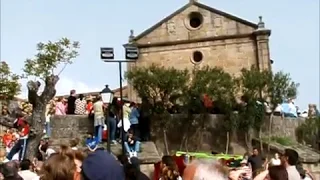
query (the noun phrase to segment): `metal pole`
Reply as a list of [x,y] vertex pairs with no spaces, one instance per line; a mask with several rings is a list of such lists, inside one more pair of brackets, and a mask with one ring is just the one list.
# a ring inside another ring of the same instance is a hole
[[122,127],[121,130],[121,134],[122,142],[121,140],[122,148],[122,154],[124,155],[126,154],[125,147],[124,142],[125,144],[125,133],[124,128],[123,111],[123,102],[122,85],[122,62],[119,62],[119,70],[120,86],[120,102],[121,100],[120,107],[120,113],[121,111],[120,118]]
[[106,113],[105,111],[105,116],[107,123],[107,134],[108,132],[107,141],[107,150],[110,154],[111,152],[111,138],[110,134],[111,136],[110,120],[108,110],[110,109],[108,109],[109,107],[105,109]]

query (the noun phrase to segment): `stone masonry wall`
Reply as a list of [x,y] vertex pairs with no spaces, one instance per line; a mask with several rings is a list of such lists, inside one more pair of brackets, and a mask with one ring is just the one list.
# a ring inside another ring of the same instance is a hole
[[[83,115],[68,115],[66,116],[54,116],[51,121],[52,135],[51,133],[52,138],[56,138],[60,139],[81,137],[88,132],[93,132],[93,121],[89,120],[87,116]],[[275,136],[284,136],[289,137],[296,140],[295,134],[295,130],[302,122],[303,124],[304,119],[298,118],[295,119],[291,118],[282,119],[281,117],[274,116],[272,124],[272,134]],[[217,126],[218,123],[224,119],[221,115],[210,115],[210,126]],[[269,128],[269,118],[267,118],[262,130],[267,133]]]
[[88,119],[88,116],[84,115],[69,115],[59,116],[55,115],[51,120],[51,138],[55,140],[56,139],[58,139],[62,141],[74,138],[81,138],[89,132],[93,132],[93,121]]
[[[288,118],[282,119],[281,117],[277,116],[276,115],[273,119],[272,124],[272,132],[271,132],[273,136],[284,136],[289,137],[294,140],[297,140],[296,133],[296,128],[306,120],[303,118]],[[268,133],[270,119],[269,116],[266,120],[262,130],[263,132]]]

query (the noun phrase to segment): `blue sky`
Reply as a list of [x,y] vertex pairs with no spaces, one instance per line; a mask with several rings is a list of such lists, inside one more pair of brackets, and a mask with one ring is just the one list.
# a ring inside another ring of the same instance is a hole
[[[76,59],[75,63],[66,68],[58,85],[58,94],[67,93],[72,87],[81,91],[101,90],[106,83],[114,88],[118,87],[118,69],[116,64],[106,64],[100,61],[99,48],[105,46],[115,47],[117,58],[124,58],[122,44],[126,43],[131,29],[137,34],[146,29],[188,2],[188,0],[164,0],[160,1],[140,0],[96,0],[92,1],[74,0],[1,0],[1,60],[7,61],[15,72],[21,72],[24,60],[34,55],[36,43],[49,40],[56,40],[62,37],[67,37],[81,42],[80,56]],[[308,103],[319,103],[319,0],[282,0],[278,1],[274,0],[265,1],[249,0],[200,0],[200,2],[254,22],[258,22],[258,16],[262,15],[267,27],[273,29],[270,41],[271,57],[275,60],[274,71],[283,70],[291,74],[292,78],[301,84],[297,103],[301,108],[306,108]]]

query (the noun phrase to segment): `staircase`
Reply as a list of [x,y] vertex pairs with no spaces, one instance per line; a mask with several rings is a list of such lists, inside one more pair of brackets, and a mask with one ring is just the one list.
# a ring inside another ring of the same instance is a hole
[[[68,115],[64,116],[54,116],[51,120],[51,133],[52,147],[58,151],[60,144],[69,144],[70,139],[76,138],[80,138],[82,140],[79,145],[79,149],[84,148],[84,138],[87,132],[93,132],[93,122],[86,117],[88,116],[74,115]],[[139,159],[141,163],[140,167],[142,172],[143,172],[151,178],[153,177],[154,163],[160,162],[161,158],[156,147],[155,142],[141,142],[141,152],[137,154]],[[122,148],[120,143],[115,145],[111,145],[111,150],[114,155],[118,155],[122,153]],[[106,147],[106,142],[102,146]]]

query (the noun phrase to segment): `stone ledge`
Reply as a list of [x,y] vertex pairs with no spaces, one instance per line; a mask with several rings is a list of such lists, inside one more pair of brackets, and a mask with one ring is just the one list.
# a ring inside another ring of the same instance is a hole
[[[141,152],[137,154],[141,164],[153,164],[158,162],[161,161],[161,158],[155,145],[153,142],[142,142],[141,145]],[[67,144],[69,143],[69,139],[67,138],[62,138],[64,139],[60,139],[52,140],[52,147],[56,150],[58,150],[60,145],[63,144]],[[122,149],[121,144],[117,144],[115,145],[111,145],[111,150],[116,156],[121,154],[122,153]],[[79,148],[80,149],[86,149],[86,147],[83,147],[83,143],[82,145],[80,141]],[[107,144],[105,143],[101,145],[104,146],[102,147],[106,148]]]
[[[286,148],[288,148],[296,150],[298,152],[300,159],[301,162],[307,164],[315,164],[320,163],[320,153],[313,149],[299,144],[290,146],[285,146],[278,143],[273,142],[271,143],[270,144],[270,149],[273,150],[277,152],[283,153]],[[258,143],[260,142],[259,139],[254,139],[252,140]],[[263,141],[263,146],[268,146],[268,143],[264,142]]]
[[[138,157],[141,162],[139,163],[144,164],[153,164],[158,162],[161,161],[161,158],[159,154],[155,144],[153,143],[155,142],[142,142],[141,145],[141,151],[142,152],[138,153]],[[113,145],[111,146],[111,150],[115,155],[119,155],[122,153],[122,149],[121,144],[116,144],[118,145]]]

